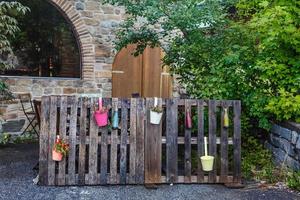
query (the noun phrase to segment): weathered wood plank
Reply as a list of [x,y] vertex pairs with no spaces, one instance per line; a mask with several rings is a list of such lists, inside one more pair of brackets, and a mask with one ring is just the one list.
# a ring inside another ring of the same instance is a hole
[[[161,143],[162,133],[162,123],[158,124],[160,125],[155,125],[150,123],[150,111],[151,109],[154,105],[154,99],[147,98],[146,101],[146,108],[148,111],[148,116],[146,121],[145,140],[145,183],[148,184],[160,183],[161,173],[161,157],[162,147]],[[162,100],[158,98],[158,106],[162,106]]]
[[144,184],[145,180],[144,179],[144,161],[145,163],[144,156],[144,143],[145,143],[144,139],[145,119],[146,118],[145,115],[146,111],[145,110],[145,104],[144,99],[138,99],[137,106],[137,114],[136,119],[137,117],[136,132],[136,138],[137,142],[136,147],[136,160],[135,158],[136,164],[136,183],[139,184]]
[[70,148],[68,156],[68,176],[67,181],[68,185],[72,185],[76,184],[75,173],[75,169],[76,146],[76,142],[77,122],[77,110],[78,102],[76,97],[72,97],[70,101],[70,106],[71,104],[70,111],[70,117],[69,136],[68,140],[69,142]]
[[233,172],[234,180],[232,180],[236,183],[241,183],[241,102],[239,101],[234,101],[234,134],[233,138],[234,156],[234,167]]
[[56,137],[57,129],[57,97],[54,97],[54,96],[50,98],[50,126],[49,139],[49,143],[48,168],[48,185],[55,185],[55,161],[52,160],[52,152],[54,145]]
[[88,183],[91,185],[100,184],[100,180],[98,175],[97,177],[98,157],[98,127],[95,122],[94,115],[95,110],[97,109],[96,106],[97,99],[95,98],[91,98],[90,101],[90,114],[89,112],[90,117],[90,121],[89,126],[90,124],[89,131],[89,139],[90,137],[89,144],[89,173],[88,178],[89,176]]
[[[100,175],[100,184],[102,185],[106,185],[108,180],[107,174],[108,156],[108,126],[106,126],[100,128],[101,132],[101,158]],[[111,103],[109,99],[105,98],[103,102],[103,106],[107,108],[109,108],[111,107]]]
[[108,131],[107,127],[102,127],[101,129],[100,127],[101,133],[101,158],[100,175],[100,184],[102,185],[106,185],[107,183],[107,170],[108,154],[107,150],[108,146],[107,144],[108,136]]
[[136,182],[136,142],[137,142],[136,137],[136,129],[137,117],[136,119],[137,111],[137,99],[133,98],[131,99],[130,108],[130,138],[129,136],[130,145],[129,170],[129,183],[131,184],[135,184]]
[[[66,140],[66,133],[67,115],[67,97],[65,96],[63,96],[60,98],[60,102],[58,100],[58,105],[60,104],[60,110],[59,127],[59,134],[61,139]],[[60,162],[59,163],[59,167],[57,183],[62,186],[66,184],[65,173],[66,175],[66,157],[64,156],[62,161]]]
[[127,147],[128,129],[128,124],[127,126],[128,118],[128,101],[127,99],[123,99],[122,101],[122,105],[121,124],[121,135],[120,154],[120,184],[126,184],[127,182],[126,178],[127,176]]
[[199,183],[203,183],[204,181],[204,175],[201,162],[200,157],[204,155],[204,109],[203,100],[200,100],[196,103],[198,103],[197,109],[198,117],[198,126],[197,145],[197,157],[198,162],[197,171],[197,180]]
[[221,150],[220,154],[221,158],[221,167],[220,178],[220,182],[225,183],[227,183],[228,171],[228,128],[225,128],[224,125],[224,109],[227,108],[228,108],[226,101],[224,101],[221,110],[222,108],[221,115],[221,128],[220,126],[221,134]]
[[177,143],[178,131],[178,108],[177,99],[167,99],[166,102],[166,132],[166,140],[167,138],[166,147],[166,168],[167,182],[170,183],[175,183],[177,182],[178,174],[178,166],[177,162],[178,156],[178,147]]
[[48,159],[51,159],[51,157],[48,157],[49,152],[52,148],[49,148],[49,128],[50,108],[49,106],[50,102],[50,98],[45,96],[43,98],[42,96],[41,111],[41,123],[40,136],[39,143],[40,141],[39,148],[39,181],[41,185],[47,185],[48,183]]
[[[110,165],[110,183],[113,184],[118,184],[119,182],[119,180],[117,178],[117,162],[118,156],[117,158],[118,150],[118,140],[119,142],[118,135],[118,130],[116,129],[111,131],[111,148]],[[113,98],[112,101],[112,110],[115,111],[118,107],[118,100],[117,98]],[[112,114],[112,119],[110,120],[113,120],[113,116]]]
[[[186,183],[190,183],[191,181],[191,161],[191,129],[189,128],[187,128],[187,122],[185,122],[185,155],[184,153],[185,161],[185,181]],[[192,116],[191,104],[190,100],[185,100],[185,121],[187,121],[187,113],[191,114],[190,115],[191,118]]]
[[81,99],[82,102],[80,103],[81,107],[80,120],[80,142],[79,147],[78,174],[78,184],[80,185],[84,185],[85,183],[85,171],[86,157],[85,159],[86,153],[86,144],[85,139],[86,139],[87,113],[88,99],[86,98]]
[[209,183],[215,183],[216,181],[216,155],[217,151],[216,140],[216,104],[214,100],[210,100],[209,103],[209,155],[215,157],[213,171],[209,172]]

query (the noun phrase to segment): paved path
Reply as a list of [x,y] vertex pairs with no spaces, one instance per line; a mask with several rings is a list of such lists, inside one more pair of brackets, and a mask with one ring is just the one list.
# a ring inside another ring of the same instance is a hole
[[103,199],[108,200],[144,200],[142,199],[151,200],[195,200],[201,199],[210,200],[218,199],[223,200],[236,200],[240,199],[245,200],[258,200],[262,199],[271,200],[285,200],[300,199],[300,196],[283,190],[267,190],[253,189],[249,190],[245,189],[228,189],[220,185],[177,185],[171,186],[165,185],[161,186],[156,190],[152,190],[146,189],[142,186],[128,186],[86,187],[44,187],[33,185],[32,180],[37,174],[31,169],[36,163],[38,159],[38,152],[37,145],[30,144],[16,145],[10,147],[0,148],[0,200],[46,200],[50,199],[57,200],[73,200],[77,199],[84,200],[96,199],[99,200]]

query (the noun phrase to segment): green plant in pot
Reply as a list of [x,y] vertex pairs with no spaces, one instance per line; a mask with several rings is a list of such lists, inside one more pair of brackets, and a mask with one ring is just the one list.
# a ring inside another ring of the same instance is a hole
[[67,155],[69,151],[69,144],[67,143],[58,136],[57,136],[52,152],[52,159],[55,161],[61,161],[63,157]]
[[150,111],[150,123],[152,124],[156,124],[156,125],[160,124],[163,113],[163,111],[162,107],[160,107],[156,105],[156,106],[153,107]]

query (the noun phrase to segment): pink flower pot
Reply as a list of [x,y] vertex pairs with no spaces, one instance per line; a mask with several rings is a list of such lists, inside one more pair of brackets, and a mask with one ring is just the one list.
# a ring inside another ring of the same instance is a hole
[[58,152],[57,153],[54,149],[52,152],[52,159],[55,161],[62,161],[63,155],[62,153]]
[[97,111],[96,110],[94,114],[95,120],[96,122],[99,127],[102,127],[107,126],[108,122],[108,111],[103,112]]

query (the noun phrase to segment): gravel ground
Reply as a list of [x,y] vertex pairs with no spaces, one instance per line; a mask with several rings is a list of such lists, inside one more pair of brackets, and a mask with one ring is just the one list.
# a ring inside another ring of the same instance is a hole
[[103,199],[110,200],[121,199],[140,200],[145,199],[150,200],[177,199],[196,200],[203,199],[208,200],[219,199],[223,200],[230,199],[257,200],[261,199],[272,200],[285,200],[300,199],[298,195],[285,190],[249,188],[241,189],[229,189],[220,185],[176,185],[172,186],[164,185],[160,186],[155,190],[147,189],[142,186],[108,186],[104,187],[100,186],[96,187],[47,187],[37,186],[33,184],[32,179],[36,176],[36,172],[32,170],[33,166],[37,163],[38,157],[38,148],[36,144],[24,144],[7,147],[0,147],[0,200],[12,200],[16,199],[21,200],[45,200],[49,199],[58,200],[79,199],[86,200],[95,199],[99,200]]

